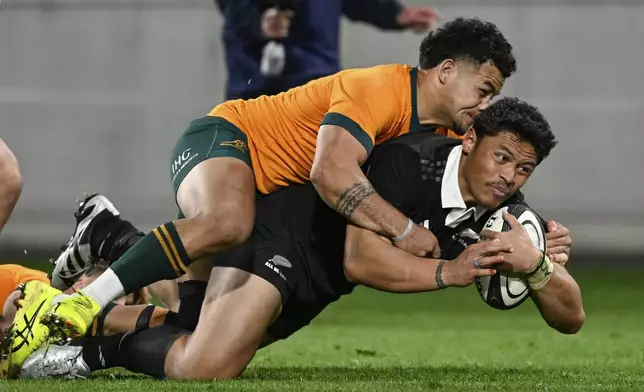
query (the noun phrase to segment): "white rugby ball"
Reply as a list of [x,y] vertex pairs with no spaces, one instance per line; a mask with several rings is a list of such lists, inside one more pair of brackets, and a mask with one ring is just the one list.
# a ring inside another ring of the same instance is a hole
[[[528,284],[520,274],[514,273],[499,272],[493,276],[479,277],[476,281],[476,286],[481,297],[489,306],[501,310],[508,310],[517,307],[529,297],[530,292]],[[525,227],[533,243],[537,248],[544,252],[546,251],[545,229],[539,217],[529,208],[523,205],[513,204],[502,208],[498,210],[489,218],[483,229],[497,232],[510,231],[510,226],[503,218],[503,211],[508,210],[509,213],[517,218],[520,223]]]

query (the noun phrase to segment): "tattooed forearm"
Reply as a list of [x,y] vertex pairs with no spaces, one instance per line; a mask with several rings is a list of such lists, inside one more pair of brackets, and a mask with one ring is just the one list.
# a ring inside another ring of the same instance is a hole
[[362,181],[356,183],[349,188],[340,196],[336,205],[336,210],[341,214],[347,218],[351,217],[356,209],[363,200],[376,192],[370,182],[366,181]]
[[448,286],[444,283],[443,276],[443,267],[446,262],[446,260],[440,260],[436,269],[436,284],[438,289],[443,289],[447,287]]

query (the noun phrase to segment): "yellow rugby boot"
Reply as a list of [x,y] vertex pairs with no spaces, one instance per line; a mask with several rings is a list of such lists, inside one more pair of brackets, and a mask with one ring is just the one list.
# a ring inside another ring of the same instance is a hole
[[50,331],[50,337],[55,341],[65,341],[70,338],[77,339],[84,336],[96,317],[102,310],[100,304],[90,297],[81,292],[77,292],[72,295],[65,298],[53,306],[51,310],[44,315],[41,322],[48,327]]
[[0,378],[12,378],[18,375],[22,365],[27,358],[43,344],[48,341],[50,329],[43,324],[41,319],[51,307],[52,300],[62,292],[41,281],[29,281],[19,287],[22,293],[21,298],[17,300],[18,309],[13,324],[0,345]]

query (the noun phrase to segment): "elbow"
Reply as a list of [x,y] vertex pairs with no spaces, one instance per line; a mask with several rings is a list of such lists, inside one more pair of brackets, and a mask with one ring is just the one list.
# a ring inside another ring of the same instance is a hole
[[328,173],[333,170],[328,167],[331,166],[327,163],[323,163],[321,159],[320,161],[314,163],[311,168],[310,174],[310,178],[311,182],[316,188],[320,187],[324,188],[329,181],[330,174]]
[[[352,284],[356,285],[364,283],[365,273],[366,272],[365,267],[364,259],[361,255],[360,249],[361,243],[361,238],[357,238],[349,235],[350,228],[348,228],[347,242],[345,244],[345,249],[343,259],[343,269],[346,280]],[[352,241],[348,239],[352,237]]]
[[1,171],[0,178],[2,178],[2,182],[4,190],[4,194],[3,197],[5,197],[9,200],[14,202],[18,200],[23,188],[23,179],[18,166],[17,162],[9,164],[5,165],[4,166]]
[[337,187],[338,180],[336,175],[339,171],[336,164],[332,163],[317,163],[312,166],[310,173],[310,179],[316,190],[321,197],[327,204],[332,205],[336,203],[341,195],[341,193]]
[[343,270],[346,280],[351,283],[356,285],[362,283],[362,274],[364,274],[364,255],[360,252],[363,245],[364,233],[361,229],[359,229],[347,224],[346,231],[343,258]]
[[583,309],[581,309],[574,314],[571,314],[567,319],[563,321],[558,323],[554,323],[550,324],[552,328],[563,334],[571,335],[579,332],[584,324],[585,323],[586,315]]
[[8,193],[11,200],[15,203],[18,199],[23,189],[23,179],[20,172],[16,172],[7,182],[8,189]]
[[360,272],[359,263],[358,263],[352,259],[345,259],[343,264],[344,270],[344,274],[347,281],[352,284],[360,284]]

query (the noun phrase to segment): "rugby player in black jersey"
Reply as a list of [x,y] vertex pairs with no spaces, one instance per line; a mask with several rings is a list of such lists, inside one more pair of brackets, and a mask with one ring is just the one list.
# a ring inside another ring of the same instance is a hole
[[241,374],[258,349],[276,340],[284,339],[308,324],[327,306],[360,284],[384,291],[409,293],[468,286],[478,277],[508,270],[526,274],[531,289],[531,296],[548,325],[563,333],[577,333],[585,319],[579,287],[563,266],[553,261],[534,247],[524,228],[510,214],[504,216],[513,229],[503,233],[481,233],[490,240],[478,242],[477,237],[489,215],[503,205],[525,203],[519,191],[542,160],[548,156],[556,141],[547,122],[536,108],[517,99],[503,98],[482,112],[462,141],[426,133],[405,135],[376,148],[363,169],[377,192],[417,224],[425,225],[437,236],[442,253],[440,259],[419,258],[392,246],[390,241],[373,232],[350,225],[321,200],[312,185],[291,186],[258,200],[256,222],[252,238],[246,243],[216,258],[204,301],[219,305],[207,307],[212,313],[196,326],[200,303],[192,307],[193,318],[179,310],[178,319],[194,319],[193,325],[179,327],[173,320],[155,328],[147,328],[143,312],[137,325],[143,326],[130,333],[84,339],[75,343],[75,355],[69,355],[70,347],[39,349],[23,366],[24,376],[41,377],[57,366],[57,375],[69,375],[81,368],[94,370],[116,366],[159,377],[178,379],[209,379],[234,378]]

